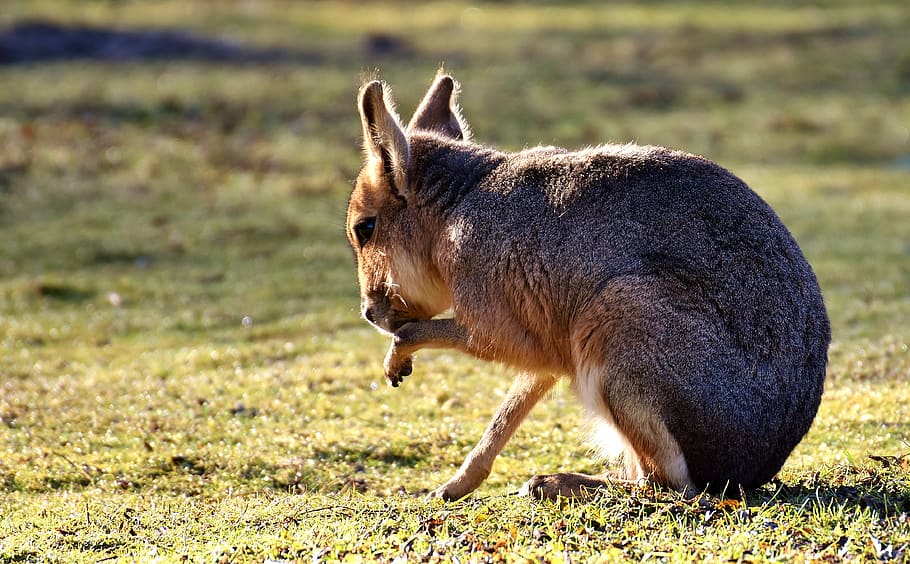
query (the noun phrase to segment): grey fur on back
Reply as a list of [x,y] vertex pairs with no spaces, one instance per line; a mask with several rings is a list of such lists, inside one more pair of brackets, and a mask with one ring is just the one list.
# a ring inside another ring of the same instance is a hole
[[[573,152],[543,147],[510,154],[428,132],[412,132],[409,136],[413,205],[444,224],[445,244],[437,246],[440,264],[449,265],[456,318],[465,319],[479,335],[494,338],[499,327],[484,327],[484,310],[506,307],[522,324],[529,346],[547,349],[547,334],[563,334],[568,339],[580,316],[604,303],[619,304],[625,319],[602,315],[608,342],[589,344],[608,367],[604,395],[631,394],[658,412],[682,448],[693,482],[700,487],[757,486],[771,479],[813,422],[822,394],[831,331],[817,280],[793,238],[772,209],[737,177],[701,157],[657,147],[613,145]],[[622,405],[610,406],[622,417]]]

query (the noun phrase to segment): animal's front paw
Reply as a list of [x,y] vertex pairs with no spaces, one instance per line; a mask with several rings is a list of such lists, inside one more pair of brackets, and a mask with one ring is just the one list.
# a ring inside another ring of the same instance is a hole
[[428,502],[434,499],[440,499],[447,502],[458,500],[469,492],[462,492],[457,486],[450,483],[447,483],[430,492],[425,498]]
[[385,377],[391,386],[396,387],[403,381],[403,378],[411,374],[413,369],[413,364],[412,357],[408,356],[399,356],[396,352],[394,345],[387,355],[384,363],[385,373]]
[[442,486],[428,493],[425,497],[425,501],[431,501],[436,499],[440,499],[444,501],[451,501],[451,497],[446,495],[445,487]]

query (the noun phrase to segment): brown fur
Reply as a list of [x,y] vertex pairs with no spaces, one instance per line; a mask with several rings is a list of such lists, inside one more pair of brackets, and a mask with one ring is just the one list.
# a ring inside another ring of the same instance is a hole
[[[454,477],[433,494],[453,500],[472,492],[489,475],[493,461],[527,413],[564,375],[592,420],[604,452],[617,445],[625,457],[625,470],[615,479],[651,479],[685,491],[753,488],[771,479],[812,423],[822,394],[830,330],[818,283],[794,240],[771,209],[737,177],[701,157],[657,147],[610,145],[572,152],[546,146],[511,154],[474,144],[455,101],[457,86],[451,77],[439,73],[406,129],[396,115],[387,85],[374,80],[361,89],[358,104],[364,128],[365,163],[350,200],[346,228],[357,258],[363,316],[394,339],[385,360],[386,377],[396,387],[412,369],[412,355],[421,348],[450,348],[517,367],[522,371],[481,439]],[[579,495],[613,478],[558,474],[533,478],[522,491],[538,496]],[[451,308],[452,317],[437,318]]]

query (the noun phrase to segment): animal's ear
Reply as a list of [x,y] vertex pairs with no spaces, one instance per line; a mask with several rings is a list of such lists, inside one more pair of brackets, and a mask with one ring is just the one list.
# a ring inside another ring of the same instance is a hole
[[451,76],[440,73],[436,77],[408,125],[408,131],[421,130],[434,131],[450,138],[460,140],[468,140],[470,136],[470,130],[460,111],[456,101],[458,89],[458,84]]
[[388,86],[379,81],[372,81],[361,88],[358,103],[364,134],[364,149],[369,162],[379,166],[393,188],[398,194],[404,196],[407,189],[407,174],[409,159],[409,147],[399,118],[395,112]]

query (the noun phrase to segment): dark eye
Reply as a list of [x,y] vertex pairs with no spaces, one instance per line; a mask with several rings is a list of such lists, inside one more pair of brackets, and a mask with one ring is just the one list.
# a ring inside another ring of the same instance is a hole
[[363,247],[371,238],[374,233],[376,217],[370,217],[358,222],[354,227],[354,232],[359,246]]

